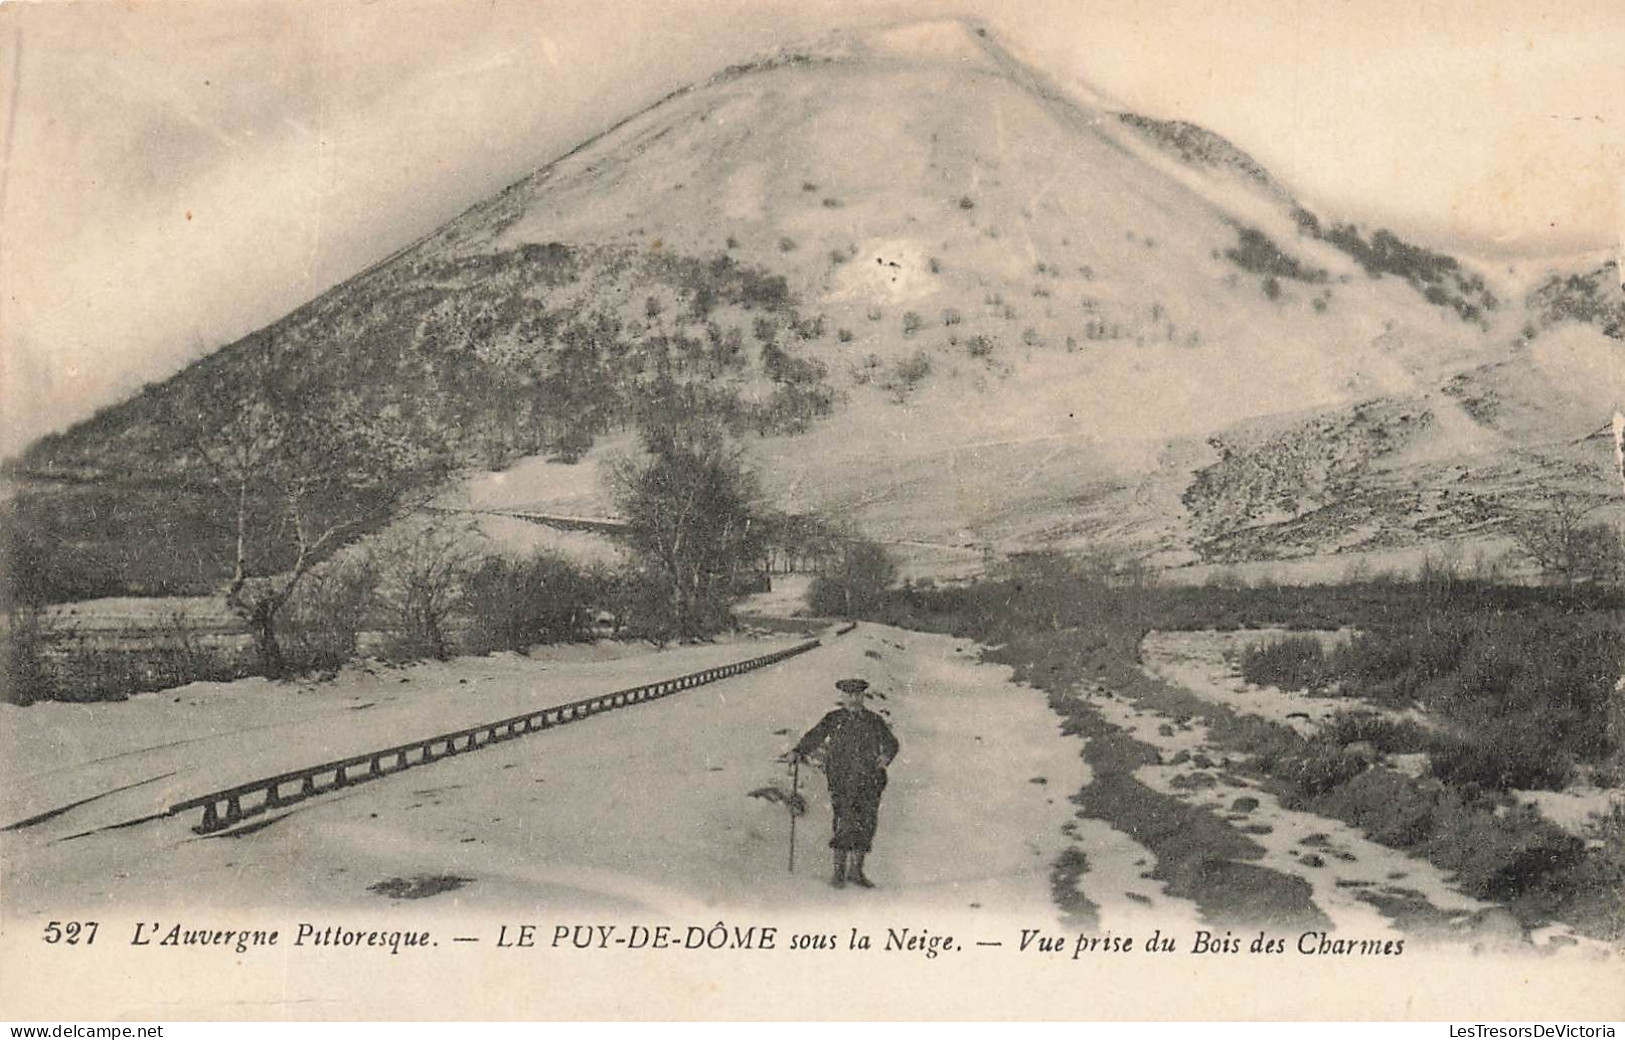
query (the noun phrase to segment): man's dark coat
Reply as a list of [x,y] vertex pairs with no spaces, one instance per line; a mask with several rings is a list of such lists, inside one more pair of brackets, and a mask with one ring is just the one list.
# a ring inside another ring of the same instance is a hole
[[830,843],[832,848],[848,851],[869,852],[877,824],[878,805],[887,782],[886,768],[899,752],[898,741],[882,718],[866,708],[851,709],[843,707],[830,712],[797,743],[795,751],[804,757],[827,745],[825,767],[834,815],[834,833]]

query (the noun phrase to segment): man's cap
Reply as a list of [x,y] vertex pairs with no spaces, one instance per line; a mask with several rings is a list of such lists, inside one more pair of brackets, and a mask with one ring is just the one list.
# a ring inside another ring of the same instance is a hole
[[850,678],[837,681],[835,685],[839,691],[849,694],[864,693],[869,689],[869,682],[860,678]]

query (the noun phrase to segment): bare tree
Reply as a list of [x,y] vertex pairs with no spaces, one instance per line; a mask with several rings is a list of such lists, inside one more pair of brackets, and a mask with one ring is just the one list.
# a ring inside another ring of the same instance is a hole
[[817,613],[851,618],[878,606],[883,596],[896,580],[898,572],[897,564],[889,552],[879,543],[854,535],[840,537],[839,547],[813,584],[809,592],[810,607]]
[[1625,579],[1625,544],[1618,529],[1608,524],[1587,519],[1603,504],[1584,496],[1566,491],[1547,491],[1542,508],[1525,512],[1510,523],[1507,529],[1519,555],[1535,565],[1546,579],[1568,588],[1584,585],[1616,585]]
[[775,512],[764,519],[765,533],[763,550],[769,571],[777,570],[786,573],[821,571],[839,555],[842,538],[832,525],[817,515]]
[[277,636],[277,618],[311,568],[363,532],[380,524],[410,500],[424,498],[442,475],[444,454],[416,437],[396,416],[368,414],[358,398],[339,389],[301,385],[296,373],[284,371],[267,335],[252,343],[218,379],[202,381],[179,417],[193,451],[211,473],[216,487],[229,500],[235,535],[232,578],[225,594],[225,604],[247,624],[255,642],[259,671],[270,676],[282,675],[286,665]]
[[673,425],[646,433],[651,455],[646,462],[623,461],[608,473],[609,490],[630,527],[632,546],[648,570],[658,575],[665,595],[645,604],[645,610],[661,604],[677,637],[690,638],[713,631],[726,621],[727,605],[738,586],[741,572],[757,564],[765,536],[756,484],[720,431],[693,425]]

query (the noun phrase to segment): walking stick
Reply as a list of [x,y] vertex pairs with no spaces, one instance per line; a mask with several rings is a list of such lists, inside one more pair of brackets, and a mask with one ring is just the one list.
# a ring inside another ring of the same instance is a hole
[[790,821],[790,833],[788,863],[789,873],[794,873],[796,847],[795,842],[796,820],[797,816],[796,805],[798,795],[799,773],[799,755],[791,758],[792,786],[792,796],[789,803]]

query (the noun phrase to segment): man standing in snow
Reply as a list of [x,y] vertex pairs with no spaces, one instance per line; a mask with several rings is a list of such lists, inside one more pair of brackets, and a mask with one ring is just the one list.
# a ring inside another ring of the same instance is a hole
[[826,748],[824,763],[833,811],[833,886],[842,888],[848,881],[865,888],[874,887],[862,868],[877,826],[878,805],[887,782],[887,767],[899,751],[899,743],[883,719],[864,705],[869,685],[865,680],[854,678],[835,683],[843,695],[841,707],[828,713],[798,742],[790,755],[803,761],[820,748]]

